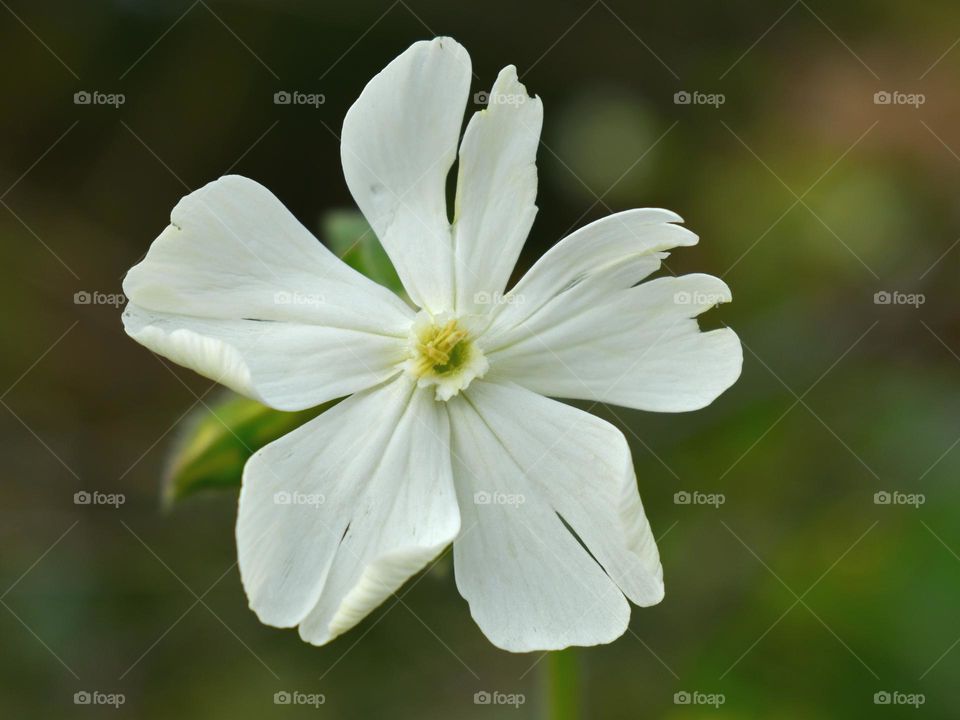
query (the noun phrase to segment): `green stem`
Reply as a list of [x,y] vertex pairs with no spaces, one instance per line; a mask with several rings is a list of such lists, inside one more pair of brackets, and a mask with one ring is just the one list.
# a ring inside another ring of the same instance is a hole
[[574,647],[550,653],[543,662],[544,669],[542,673],[544,702],[544,720],[577,720],[580,716],[580,663]]

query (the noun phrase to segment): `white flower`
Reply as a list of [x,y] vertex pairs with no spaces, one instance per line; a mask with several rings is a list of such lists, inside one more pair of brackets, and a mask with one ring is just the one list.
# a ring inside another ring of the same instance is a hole
[[722,280],[700,274],[641,281],[658,269],[668,249],[698,242],[671,211],[642,209],[617,213],[580,229],[559,242],[506,294],[505,287],[536,213],[536,154],[542,122],[542,102],[528,96],[511,65],[500,71],[487,109],[473,114],[460,145],[454,222],[448,220],[444,188],[455,159],[472,74],[469,55],[455,40],[417,42],[372,79],[344,119],[341,160],[349,189],[391,258],[416,309],[342,263],[316,240],[265,187],[243,177],[226,176],[186,196],[173,210],[170,224],[126,277],[125,331],[152,350],[276,409],[299,410],[348,395],[340,404],[254,454],[244,469],[237,527],[239,566],[251,607],[266,625],[298,628],[302,639],[320,646],[354,626],[453,542],[456,583],[483,632],[501,649],[525,651],[610,642],[626,631],[630,604],[653,605],[664,596],[658,549],[641,505],[628,444],[619,430],[594,416],[544,396],[582,399],[665,413],[703,408],[737,379],[743,362],[739,340],[729,328],[700,333],[695,316],[731,296]]

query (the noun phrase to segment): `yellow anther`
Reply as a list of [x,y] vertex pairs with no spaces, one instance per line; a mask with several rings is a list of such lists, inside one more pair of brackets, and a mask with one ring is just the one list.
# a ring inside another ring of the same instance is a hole
[[473,379],[483,377],[489,366],[481,348],[476,344],[477,324],[471,320],[462,318],[452,319],[445,313],[438,317],[421,311],[411,329],[408,358],[404,361],[404,370],[416,380],[419,387],[436,386],[436,400],[446,401],[465,389]]
[[437,371],[450,363],[451,354],[460,342],[465,339],[467,335],[466,331],[458,328],[455,320],[450,320],[443,327],[433,329],[433,334],[421,337],[417,349],[419,357],[416,363],[416,370],[418,374],[426,374],[432,370]]

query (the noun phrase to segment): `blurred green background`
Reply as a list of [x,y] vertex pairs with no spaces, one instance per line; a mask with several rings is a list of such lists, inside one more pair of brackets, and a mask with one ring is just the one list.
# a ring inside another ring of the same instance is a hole
[[[538,215],[520,271],[572,228],[626,207],[659,206],[679,211],[702,242],[669,258],[670,271],[715,273],[731,285],[735,300],[704,319],[736,328],[746,348],[742,380],[706,411],[672,416],[597,407],[631,439],[641,491],[662,552],[668,596],[658,607],[634,611],[629,633],[612,645],[578,651],[588,718],[745,718],[958,717],[960,528],[957,522],[960,419],[960,304],[957,300],[960,161],[960,9],[955,2],[672,2],[365,2],[126,0],[84,2],[4,0],[0,4],[0,222],[4,351],[0,356],[3,481],[0,485],[0,708],[4,717],[133,717],[530,718],[541,712],[541,656],[504,654],[485,641],[456,590],[447,560],[413,582],[353,631],[320,650],[301,643],[295,632],[262,627],[248,609],[234,562],[235,492],[222,491],[160,510],[160,480],[179,419],[217,396],[208,381],[164,364],[124,336],[116,306],[74,303],[75,292],[118,294],[123,273],[141,257],[182,194],[230,171],[266,184],[308,227],[318,229],[326,211],[353,206],[341,174],[337,138],[344,113],[372,75],[415,40],[449,33],[469,48],[480,92],[510,62],[545,104]],[[74,692],[94,690],[125,695],[122,708],[75,706]],[[325,695],[320,709],[274,705],[274,692],[295,691]],[[325,95],[321,106],[276,106],[272,94],[284,89]],[[122,507],[74,505],[79,490],[125,494]],[[520,708],[474,705],[477,691],[524,694]],[[121,107],[73,104],[77,91],[124,93]],[[876,492],[923,493],[923,505],[876,504]],[[883,693],[923,694],[922,707],[874,704]],[[723,494],[721,506],[676,503],[682,491]],[[720,106],[674,102],[679,91],[724,95]],[[876,104],[874,94],[923,93],[923,104]],[[922,294],[923,304],[877,304],[877,292]],[[721,707],[676,702],[682,692],[724,695]]]

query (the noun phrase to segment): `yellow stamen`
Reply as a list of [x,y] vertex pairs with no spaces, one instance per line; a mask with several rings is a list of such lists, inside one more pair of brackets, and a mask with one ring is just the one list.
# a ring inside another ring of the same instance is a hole
[[425,374],[436,368],[449,364],[451,351],[466,337],[467,333],[463,330],[458,328],[455,320],[450,320],[441,328],[437,329],[434,335],[428,341],[421,340],[418,347],[419,355],[416,365],[416,372],[421,375]]
[[477,343],[478,323],[473,317],[451,319],[449,314],[443,313],[436,317],[422,310],[412,325],[408,348],[409,354],[402,367],[422,388],[434,386],[436,401],[447,401],[468,387],[474,379],[483,377],[490,367],[481,348]]

